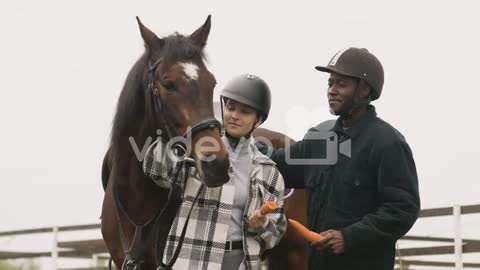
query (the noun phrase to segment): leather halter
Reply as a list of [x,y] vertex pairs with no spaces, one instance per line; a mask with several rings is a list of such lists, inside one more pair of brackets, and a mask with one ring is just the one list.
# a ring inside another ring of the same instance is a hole
[[[143,224],[138,225],[129,217],[115,190],[115,184],[113,187],[113,197],[117,214],[117,220],[119,224],[119,230],[120,238],[123,250],[126,256],[123,264],[120,270],[141,270],[144,263],[144,256],[147,249],[148,240],[154,235],[155,262],[157,266],[157,270],[171,269],[178,258],[193,207],[206,185],[202,184],[198,191],[187,216],[182,233],[172,259],[167,264],[163,263],[159,249],[160,230],[162,217],[168,212],[167,209],[171,208],[174,198],[181,196],[181,192],[179,179],[180,173],[183,169],[184,177],[183,181],[187,180],[190,168],[195,167],[195,161],[189,157],[184,156],[177,162],[176,166],[169,176],[172,186],[169,192],[166,203],[148,221]],[[155,72],[162,60],[162,57],[153,64],[149,63],[148,76],[148,87],[151,97],[151,105],[155,111],[154,116],[161,115],[160,121],[165,128],[169,140],[179,135],[168,119],[167,114],[163,107],[161,98],[155,80]],[[221,127],[221,123],[216,119],[212,117],[208,117],[196,123],[182,135],[185,139],[189,136],[193,137],[197,133],[205,129],[211,129],[218,128],[220,133]],[[124,215],[129,223],[135,227],[135,231],[133,239],[129,246],[120,218],[120,214]],[[172,146],[181,152],[186,153],[185,146],[177,144]],[[153,228],[145,234],[144,229],[153,223]]]

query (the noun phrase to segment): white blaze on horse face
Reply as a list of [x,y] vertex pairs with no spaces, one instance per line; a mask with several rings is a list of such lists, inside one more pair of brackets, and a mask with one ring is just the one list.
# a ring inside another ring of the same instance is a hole
[[198,78],[198,73],[199,67],[196,65],[192,63],[180,63],[178,64],[182,67],[185,74],[187,80],[197,80]]

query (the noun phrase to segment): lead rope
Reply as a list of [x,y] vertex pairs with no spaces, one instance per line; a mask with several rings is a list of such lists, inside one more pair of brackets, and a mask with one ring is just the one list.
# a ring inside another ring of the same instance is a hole
[[[184,225],[183,226],[182,232],[180,237],[176,248],[171,260],[168,264],[163,263],[162,257],[159,253],[160,249],[158,247],[160,240],[160,235],[159,231],[160,226],[157,227],[155,240],[155,251],[156,249],[155,258],[157,266],[157,270],[172,270],[172,268],[178,258],[182,247],[190,217],[194,206],[199,196],[203,190],[205,186],[204,184],[201,184],[193,201],[189,211]],[[195,162],[192,159],[186,158],[183,163],[184,165],[184,181],[185,185],[189,174],[190,164],[191,162]],[[167,238],[165,242],[165,247],[168,240],[168,231],[167,233]],[[178,182],[174,185],[178,187]],[[179,173],[179,169],[176,173]],[[175,187],[172,185],[172,189]],[[165,249],[164,246],[163,253]],[[174,178],[177,179],[178,177]]]

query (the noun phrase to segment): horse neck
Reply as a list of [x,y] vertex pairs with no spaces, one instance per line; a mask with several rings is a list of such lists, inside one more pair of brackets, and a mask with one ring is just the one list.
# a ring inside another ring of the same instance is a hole
[[158,208],[159,200],[163,197],[163,191],[144,175],[142,168],[143,155],[151,142],[156,139],[156,121],[152,111],[148,93],[146,93],[146,71],[145,67],[148,63],[148,58],[144,54],[135,64],[128,74],[124,87],[120,95],[114,120],[111,137],[111,158],[113,166],[110,173],[115,188],[121,201],[125,206],[127,212],[131,218],[139,223],[150,217],[155,209]]
[[148,58],[145,53],[137,61],[128,74],[124,87],[121,92],[117,106],[117,111],[115,116],[112,130],[111,145],[113,149],[114,159],[117,166],[116,171],[124,178],[117,181],[119,185],[126,185],[133,189],[138,186],[137,182],[143,181],[142,164],[144,151],[155,134],[154,125],[152,119],[153,115],[149,111],[149,99],[145,92],[146,83],[143,81],[146,79],[145,68],[148,62]]
[[[132,219],[140,223],[145,221],[152,216],[159,203],[163,196],[164,191],[155,185],[144,173],[142,168],[143,160],[139,160],[138,156],[138,152],[144,152],[142,149],[146,150],[149,145],[150,140],[147,138],[152,137],[150,129],[143,127],[138,127],[134,135],[122,137],[118,146],[114,148],[115,178],[115,187],[120,199],[126,207],[126,211],[130,215]],[[132,138],[135,142],[136,146],[132,146]],[[136,155],[133,147],[138,147]]]

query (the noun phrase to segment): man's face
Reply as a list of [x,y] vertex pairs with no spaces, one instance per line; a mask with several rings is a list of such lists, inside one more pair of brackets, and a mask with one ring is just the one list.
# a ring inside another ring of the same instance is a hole
[[356,91],[358,80],[354,78],[337,74],[335,73],[331,73],[328,82],[328,89],[327,94],[330,110],[333,115],[344,115],[348,114],[355,105],[356,95]]

